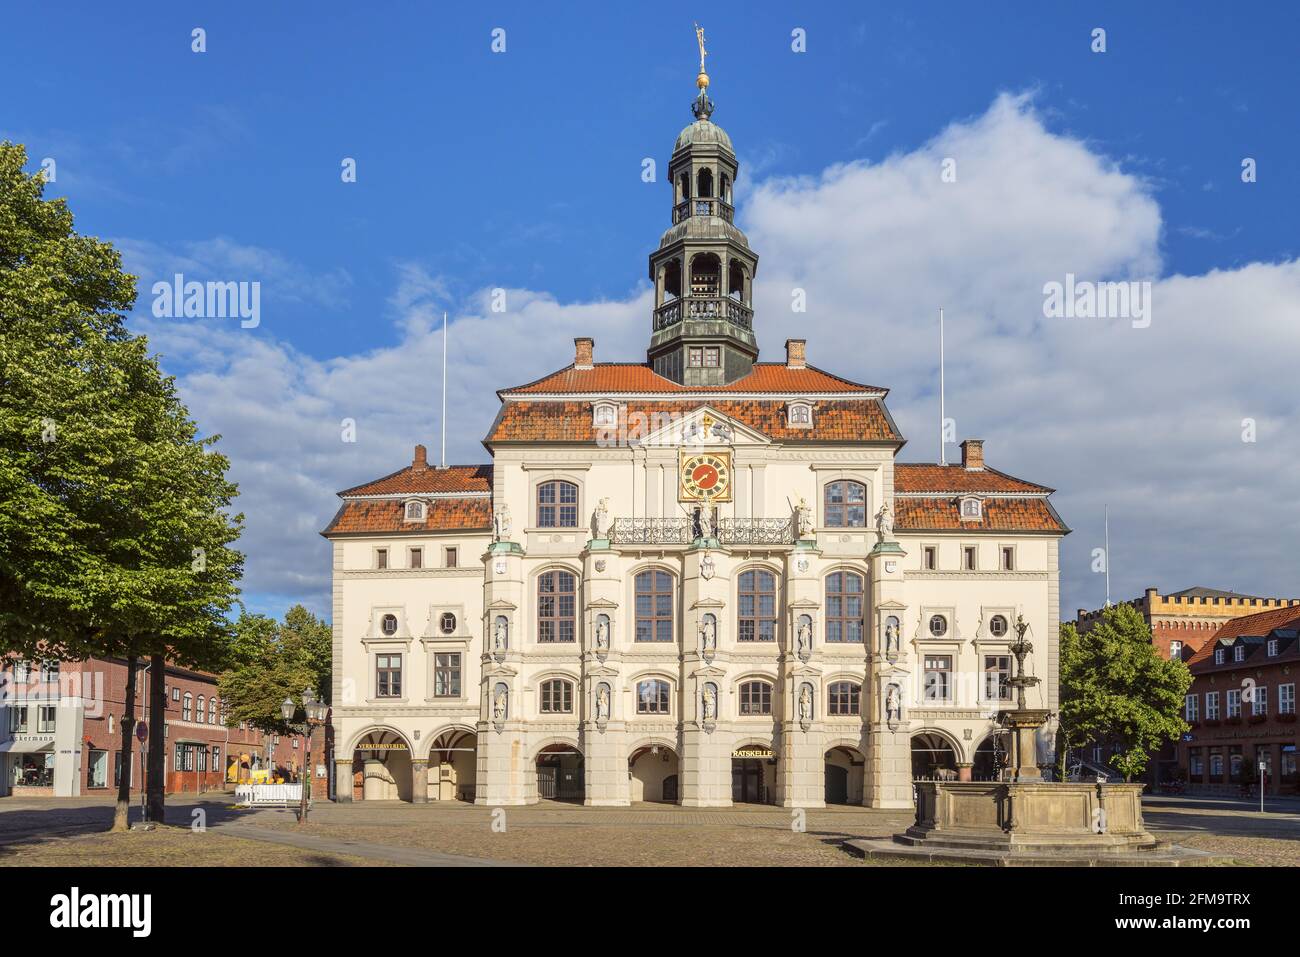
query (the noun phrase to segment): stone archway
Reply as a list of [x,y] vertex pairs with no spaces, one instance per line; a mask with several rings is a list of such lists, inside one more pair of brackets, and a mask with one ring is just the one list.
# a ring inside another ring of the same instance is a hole
[[536,780],[536,794],[539,799],[582,803],[585,797],[584,756],[577,746],[569,743],[557,742],[543,747],[535,754]]
[[846,745],[837,745],[825,751],[825,803],[829,805],[861,805],[863,800],[865,760],[858,748]]
[[926,780],[939,779],[956,780],[958,772],[957,764],[960,759],[960,751],[955,741],[940,732],[929,730],[915,733],[911,739],[912,765],[912,775],[914,780]]
[[634,749],[629,757],[628,764],[630,799],[633,803],[644,802],[677,804],[680,800],[680,763],[675,748],[665,743],[651,741]]
[[358,736],[353,747],[353,800],[391,800],[412,801],[413,782],[410,746],[402,735],[388,728],[373,728]]
[[473,803],[476,796],[477,756],[477,733],[467,728],[454,727],[441,731],[434,738],[429,751],[427,792],[429,801],[460,801]]

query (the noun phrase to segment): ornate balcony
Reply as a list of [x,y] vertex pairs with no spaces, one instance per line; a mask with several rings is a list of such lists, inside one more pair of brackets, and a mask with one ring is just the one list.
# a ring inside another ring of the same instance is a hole
[[[694,539],[693,521],[689,518],[676,518],[614,519],[610,534],[611,545],[689,545]],[[717,523],[716,536],[721,545],[789,545],[794,543],[794,531],[793,518],[722,519]]]
[[773,519],[721,519],[718,523],[718,536],[720,543],[728,545],[783,545],[794,544],[793,518],[788,517]]
[[670,327],[683,320],[725,320],[746,329],[752,328],[753,309],[738,300],[728,297],[685,297],[671,300],[656,308],[654,315],[654,330],[658,331]]
[[672,220],[674,225],[693,216],[716,216],[730,223],[734,221],[734,207],[721,199],[709,197],[697,197],[674,205]]

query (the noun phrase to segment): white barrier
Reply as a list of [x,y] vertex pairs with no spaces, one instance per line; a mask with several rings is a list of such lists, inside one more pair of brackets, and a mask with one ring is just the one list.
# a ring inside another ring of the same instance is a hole
[[[302,797],[303,784],[258,784],[254,785],[238,785],[235,790],[237,804],[251,806],[279,806],[286,807],[299,805]],[[310,805],[310,795],[308,799]]]

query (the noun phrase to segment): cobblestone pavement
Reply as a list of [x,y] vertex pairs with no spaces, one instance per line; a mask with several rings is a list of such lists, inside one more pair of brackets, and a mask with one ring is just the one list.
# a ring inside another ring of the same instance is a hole
[[[319,803],[313,808],[307,828],[297,828],[292,812],[276,810],[249,811],[232,808],[227,794],[169,796],[168,821],[187,826],[196,810],[202,811],[210,835],[227,841],[230,863],[452,865],[484,864],[672,866],[712,865],[757,866],[868,866],[842,850],[844,838],[886,837],[910,824],[911,812],[844,807],[803,811],[803,831],[792,828],[796,816],[787,809],[751,806],[702,810],[649,804],[623,808],[596,808],[554,803],[498,809],[457,803],[405,804],[397,802]],[[1144,805],[1148,827],[1160,837],[1188,846],[1230,856],[1240,865],[1300,865],[1300,804],[1261,813],[1247,802],[1170,797],[1149,799]],[[44,846],[43,854],[57,857],[61,852],[47,850],[60,839],[103,864],[149,862],[122,858],[139,845],[96,843],[112,818],[112,802],[101,798],[0,800],[0,863],[20,863],[23,849]],[[184,863],[211,863],[223,853],[218,839],[202,848],[207,858]],[[256,841],[261,855],[245,846]]]

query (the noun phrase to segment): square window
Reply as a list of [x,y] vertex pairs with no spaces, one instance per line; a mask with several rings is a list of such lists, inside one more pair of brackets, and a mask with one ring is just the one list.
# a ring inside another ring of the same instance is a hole
[[419,569],[423,567],[423,548],[416,547],[410,549],[409,556],[409,568],[414,569]]
[[388,549],[384,548],[376,549],[375,556],[377,569],[383,570],[388,568]]
[[926,546],[923,550],[923,568],[926,570],[936,570],[937,566],[937,548],[934,546]]
[[458,567],[458,548],[454,547],[449,547],[445,549],[445,567],[450,568],[454,568]]

